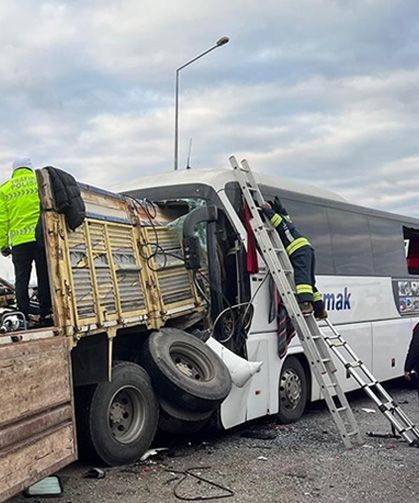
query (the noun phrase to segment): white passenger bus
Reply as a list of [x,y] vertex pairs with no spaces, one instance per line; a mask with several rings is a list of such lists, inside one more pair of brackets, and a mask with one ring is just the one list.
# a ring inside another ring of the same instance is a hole
[[[385,381],[402,375],[405,356],[413,325],[419,321],[419,220],[350,204],[334,193],[311,186],[255,174],[265,198],[271,200],[278,195],[298,228],[311,242],[316,251],[316,272],[318,288],[322,293],[330,319],[362,360],[379,380]],[[217,320],[215,337],[237,354],[251,361],[263,361],[262,369],[241,388],[235,386],[221,407],[220,420],[223,427],[228,428],[249,420],[269,414],[277,414],[282,422],[298,421],[308,400],[314,401],[320,398],[319,388],[310,372],[308,363],[297,338],[293,339],[284,358],[279,358],[277,348],[277,321],[270,316],[271,292],[266,269],[259,256],[259,272],[248,273],[246,262],[248,240],[243,218],[241,194],[231,169],[219,170],[187,170],[141,178],[128,194],[136,198],[147,198],[165,208],[188,211],[198,205],[217,205],[219,218],[200,233],[208,253],[207,272],[202,274],[204,281],[209,285],[212,321]],[[356,381],[347,377],[342,366],[337,362],[340,381],[346,391],[357,388]],[[236,317],[226,315],[238,305],[240,314]],[[246,330],[250,310],[252,314],[250,329]]]

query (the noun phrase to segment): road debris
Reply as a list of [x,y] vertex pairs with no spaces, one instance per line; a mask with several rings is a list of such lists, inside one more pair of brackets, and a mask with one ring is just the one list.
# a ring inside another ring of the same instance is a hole
[[[173,489],[174,496],[179,499],[185,501],[206,501],[225,498],[233,496],[235,494],[233,490],[229,488],[203,477],[200,472],[204,470],[208,470],[212,467],[192,467],[182,471],[174,470],[165,470],[173,476],[180,475],[183,477],[173,477],[165,483],[169,483],[178,480]],[[201,491],[207,484],[207,487],[220,489],[222,492],[221,494],[207,495],[194,495],[190,496],[179,492],[179,489],[183,482],[187,480],[196,479],[196,485]],[[199,473],[193,473],[198,469]]]
[[140,462],[144,462],[150,458],[150,457],[159,455],[161,453],[169,450],[169,449],[165,447],[161,447],[159,448],[155,448],[147,450],[140,459]]
[[85,474],[85,478],[98,479],[104,479],[106,475],[105,471],[101,469],[96,467],[93,467]]
[[376,410],[369,408],[361,408],[361,410],[367,413],[371,414],[375,414],[376,412]]

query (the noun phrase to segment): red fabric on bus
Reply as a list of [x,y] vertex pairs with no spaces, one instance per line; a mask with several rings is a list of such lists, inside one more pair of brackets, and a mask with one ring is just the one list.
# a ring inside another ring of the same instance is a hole
[[413,274],[417,274],[419,269],[419,239],[413,238],[415,239],[410,239],[408,250],[407,262],[409,273]]
[[419,257],[409,257],[407,260],[407,262],[409,270],[412,269],[419,269]]
[[247,234],[247,243],[248,243],[246,260],[248,273],[256,273],[259,271],[257,255],[256,243],[254,234],[250,224],[251,214],[249,209],[246,203],[244,203],[244,221]]
[[409,240],[408,254],[408,258],[419,258],[419,239],[417,238],[413,238]]

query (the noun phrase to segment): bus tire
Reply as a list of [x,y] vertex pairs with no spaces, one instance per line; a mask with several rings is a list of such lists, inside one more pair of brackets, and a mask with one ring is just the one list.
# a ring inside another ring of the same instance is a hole
[[130,463],[139,459],[149,447],[156,433],[158,422],[159,408],[148,376],[145,370],[137,364],[124,361],[116,361],[113,366],[111,382],[100,383],[94,386],[87,386],[84,395],[78,400],[79,408],[78,413],[79,445],[81,441],[82,452],[92,454],[102,462],[110,466]]
[[299,359],[293,356],[289,356],[285,361],[282,368],[279,384],[279,404],[278,421],[284,424],[295,422],[301,418],[307,403],[308,395],[308,382],[306,373]]
[[164,328],[159,331],[151,333],[144,347],[141,360],[143,365],[149,373],[154,388],[160,399],[180,410],[195,412],[212,412],[229,394],[232,384],[230,373],[222,360],[204,343],[195,337],[181,330],[173,328]]

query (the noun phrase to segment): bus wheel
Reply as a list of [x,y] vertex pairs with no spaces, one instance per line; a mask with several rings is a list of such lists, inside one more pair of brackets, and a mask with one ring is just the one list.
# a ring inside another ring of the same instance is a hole
[[307,402],[308,392],[308,386],[306,374],[302,365],[297,358],[291,356],[286,359],[283,365],[280,378],[279,389],[279,407],[278,418],[281,423],[291,423],[297,421],[302,416]]
[[158,405],[148,376],[145,370],[138,365],[130,362],[119,361],[114,363],[111,382],[101,383],[93,387],[89,387],[88,398],[84,400],[84,406],[78,413],[80,434],[81,440],[89,444],[81,446],[83,451],[93,451],[100,460],[109,466],[130,463],[139,459],[148,448],[153,440],[158,425]]

